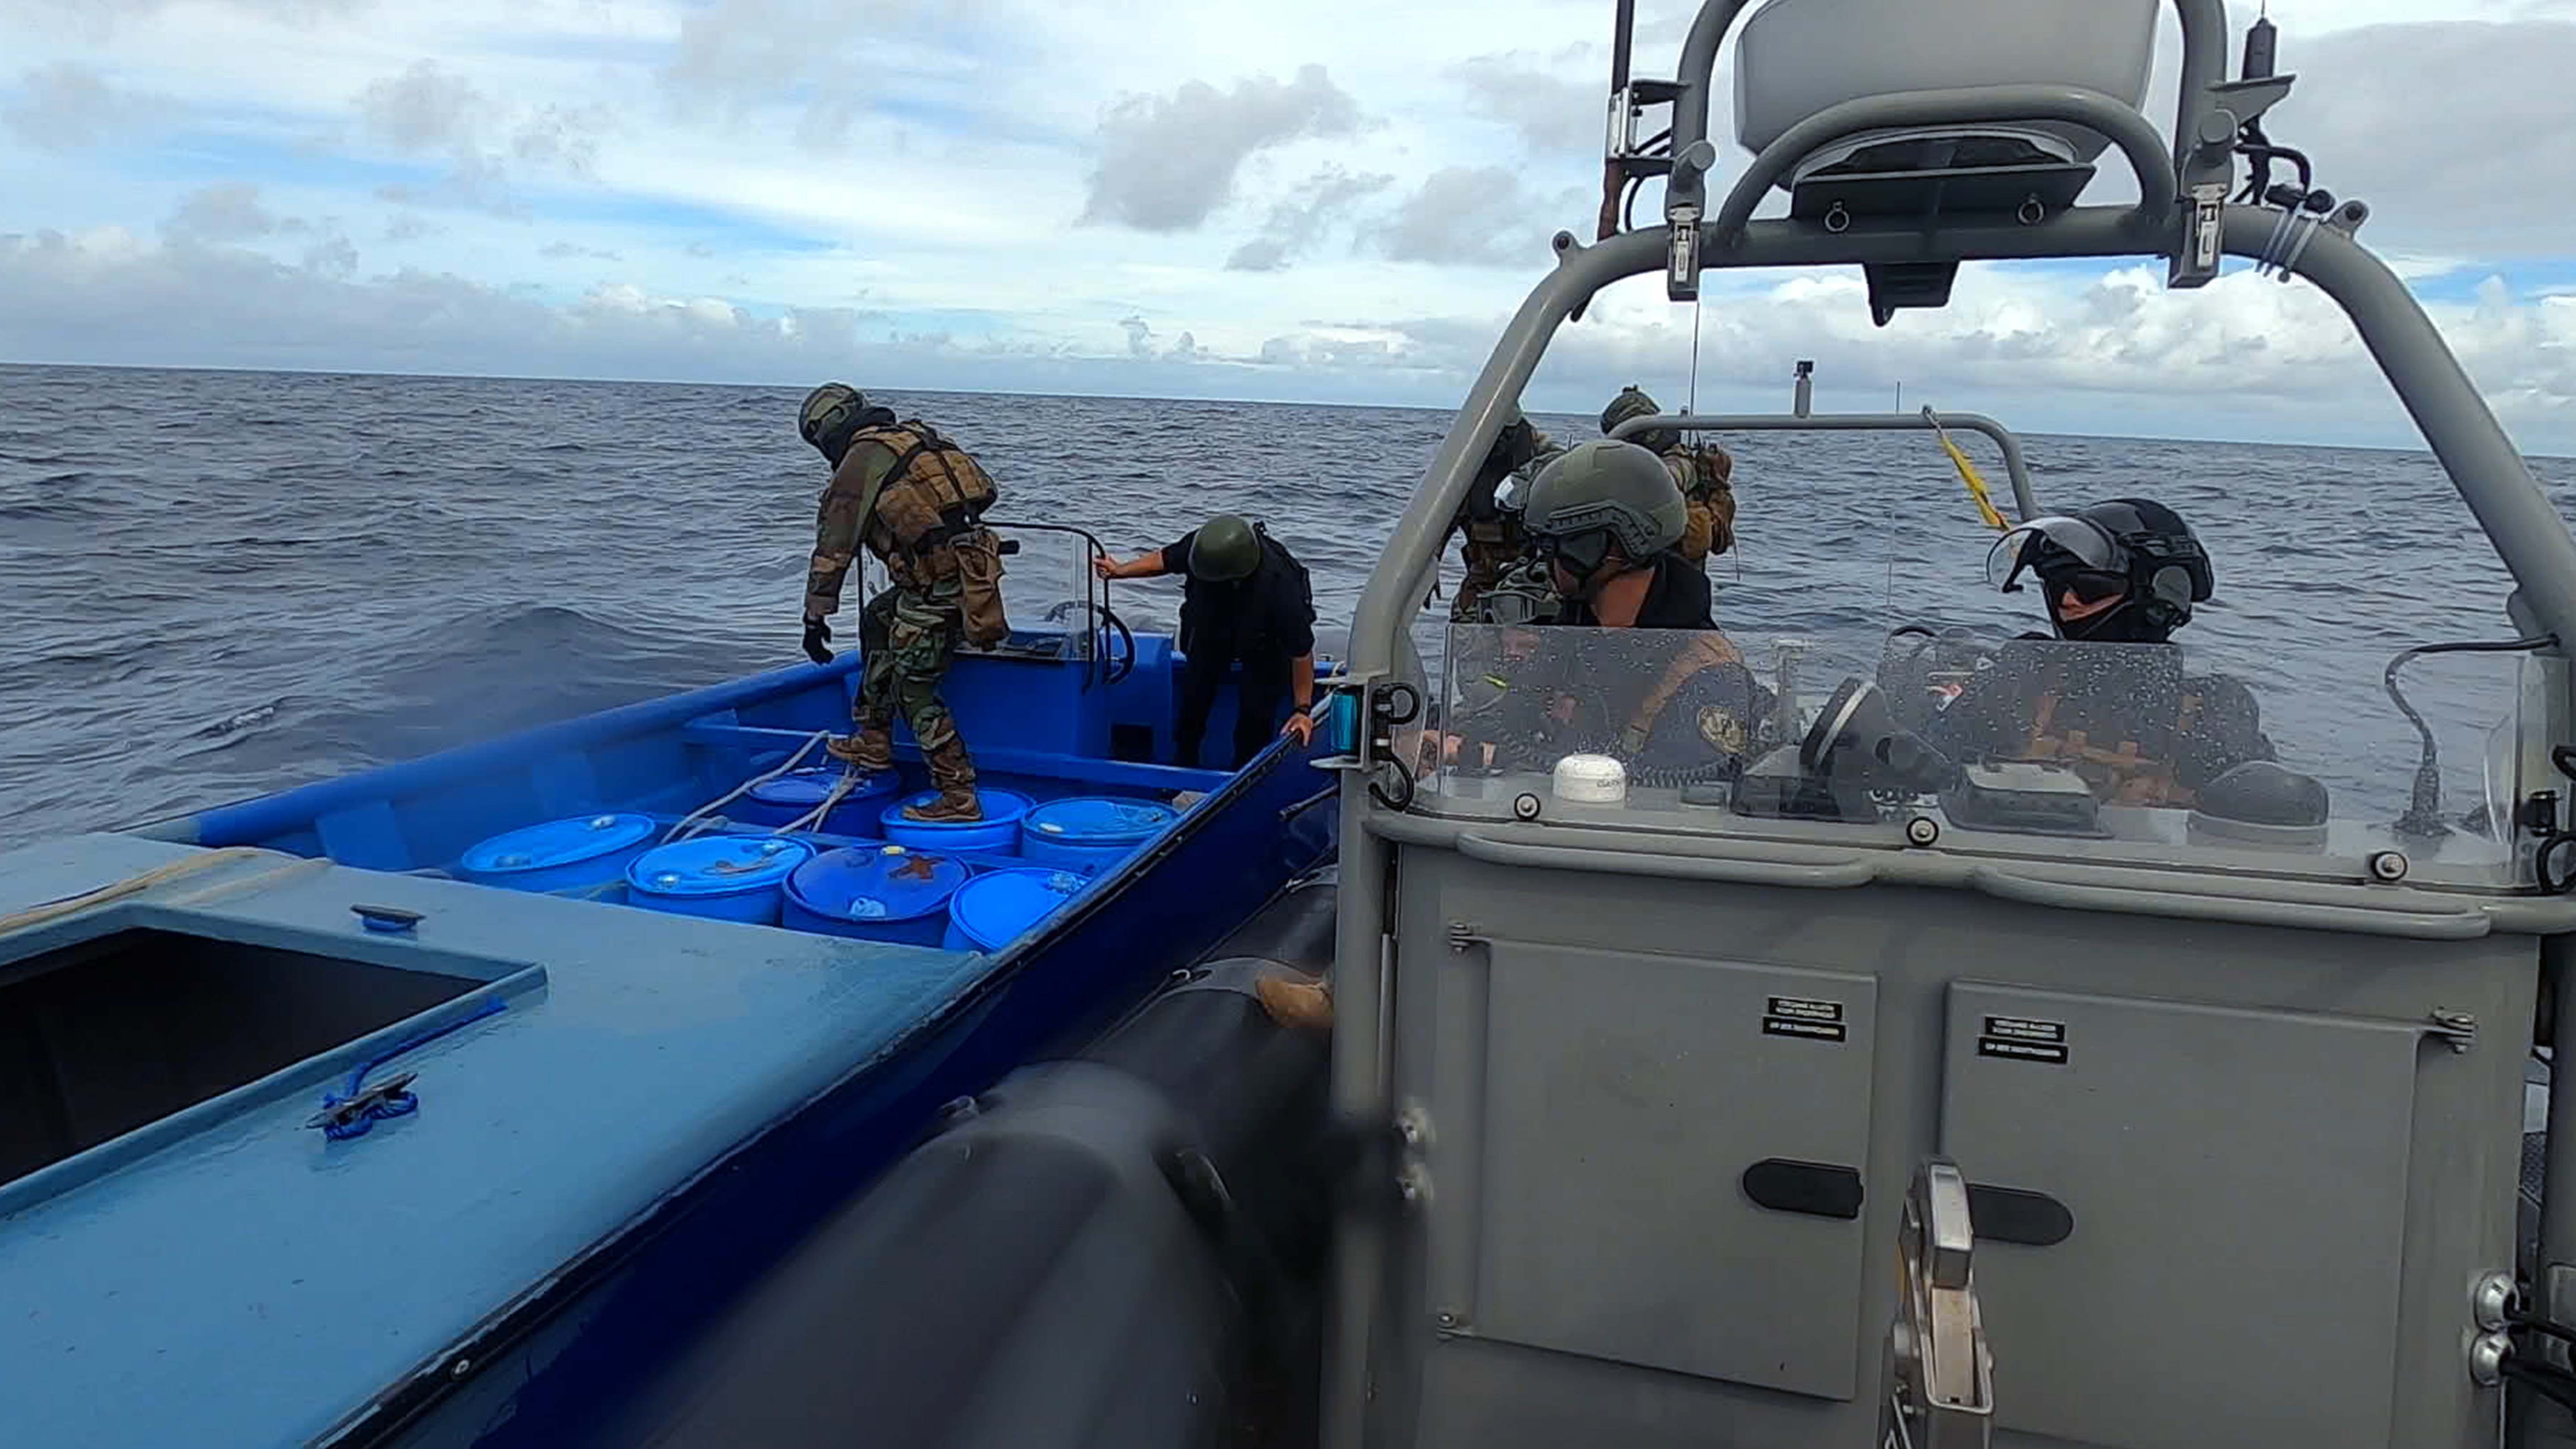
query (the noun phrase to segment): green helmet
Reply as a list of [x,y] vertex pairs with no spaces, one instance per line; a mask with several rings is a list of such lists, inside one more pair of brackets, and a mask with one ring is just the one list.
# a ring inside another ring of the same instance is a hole
[[865,394],[840,382],[827,382],[811,391],[800,408],[799,431],[804,440],[819,450],[836,466],[869,409]]
[[1669,470],[1657,456],[1633,442],[1603,439],[1582,443],[1550,462],[1530,485],[1523,508],[1523,527],[1539,541],[1543,552],[1553,552],[1585,575],[1598,567],[1609,543],[1614,541],[1630,561],[1642,562],[1673,546],[1682,537],[1688,517],[1685,501]]
[[[1631,383],[1601,413],[1600,425],[1603,433],[1609,436],[1620,424],[1632,419],[1653,416],[1660,412],[1660,406],[1639,387]],[[1661,453],[1679,444],[1680,439],[1677,433],[1667,430],[1653,430],[1632,436],[1628,440],[1646,448],[1651,452]]]
[[1210,583],[1234,582],[1250,576],[1261,565],[1262,545],[1253,526],[1241,516],[1228,514],[1211,518],[1194,533],[1186,567],[1193,578]]

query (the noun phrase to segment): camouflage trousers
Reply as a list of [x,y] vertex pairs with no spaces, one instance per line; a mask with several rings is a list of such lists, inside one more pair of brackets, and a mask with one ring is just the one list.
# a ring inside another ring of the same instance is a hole
[[887,730],[898,712],[915,735],[936,784],[943,788],[972,783],[973,772],[954,718],[940,694],[940,684],[952,662],[964,631],[959,581],[954,576],[919,588],[891,586],[869,601],[862,614],[861,641],[864,662],[860,694],[854,708],[855,721],[862,730]]

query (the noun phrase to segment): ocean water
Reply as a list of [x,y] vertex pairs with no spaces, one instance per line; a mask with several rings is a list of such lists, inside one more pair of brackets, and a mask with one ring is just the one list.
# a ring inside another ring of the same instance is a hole
[[[800,586],[823,467],[793,432],[799,389],[362,376],[0,367],[0,842],[132,824],[798,660]],[[2042,502],[2057,507],[2144,492],[2183,511],[2217,556],[2218,596],[2184,634],[2200,666],[2230,669],[2255,685],[2284,760],[2328,780],[2344,809],[2397,809],[2416,760],[2415,736],[2380,691],[2393,652],[2427,640],[2505,638],[2506,575],[2429,454],[2032,436],[2025,443]],[[982,457],[1004,491],[996,517],[1080,525],[1122,553],[1158,546],[1214,511],[1260,516],[1310,567],[1330,649],[1449,415],[1410,410],[1080,398],[891,394],[888,402],[937,422]],[[2035,595],[1997,596],[1983,585],[1987,534],[1935,443],[1922,434],[1737,436],[1740,547],[1712,564],[1724,625],[1748,646],[1789,633],[1818,641],[1812,671],[1867,667],[1892,624],[2032,626]],[[2515,660],[2463,658],[2414,665],[2409,691],[2440,732],[2453,813],[2475,804],[2486,733],[2509,707]],[[1067,541],[1033,535],[1008,580],[1017,623],[1075,590]],[[1136,628],[1169,628],[1179,592],[1168,582],[1117,585],[1115,604]],[[2563,514],[2576,512],[2576,461],[2533,460]],[[1592,436],[1590,419],[1538,416],[1557,437]],[[1437,659],[1439,604],[1417,635]],[[1964,435],[2001,497],[2003,470]]]

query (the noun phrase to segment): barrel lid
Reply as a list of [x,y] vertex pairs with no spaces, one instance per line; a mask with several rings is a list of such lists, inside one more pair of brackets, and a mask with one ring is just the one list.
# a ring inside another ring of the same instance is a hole
[[1179,818],[1179,812],[1167,804],[1153,801],[1107,797],[1079,797],[1054,800],[1031,809],[1024,823],[1023,830],[1032,835],[1069,844],[1122,845],[1141,843],[1166,829]]
[[933,852],[912,850],[898,844],[873,847],[849,847],[823,852],[797,868],[788,883],[788,893],[801,906],[818,915],[839,919],[899,921],[937,913],[969,878],[968,867],[953,858]]
[[[795,771],[755,785],[747,792],[750,798],[765,804],[806,809],[819,805],[840,782],[846,772],[838,767],[818,767]],[[855,803],[888,793],[894,788],[895,778],[887,773],[859,777],[843,797],[844,803]]]
[[882,824],[911,831],[959,830],[964,831],[988,830],[995,825],[1017,825],[1035,805],[1032,797],[1007,789],[978,786],[977,790],[983,818],[968,822],[927,822],[903,819],[902,812],[908,806],[925,805],[939,798],[938,791],[924,791],[904,797],[886,806],[881,815]]
[[707,836],[655,848],[638,858],[628,866],[627,879],[631,888],[651,895],[689,897],[737,894],[776,885],[813,855],[813,847],[802,841],[770,836]]
[[976,878],[961,889],[951,907],[952,917],[965,934],[985,948],[1000,947],[1041,921],[1089,884],[1090,878],[1076,871],[1036,868],[999,870]]
[[547,822],[496,835],[469,848],[459,862],[468,873],[495,875],[539,871],[582,862],[622,851],[649,840],[657,828],[652,819],[642,814],[602,813]]

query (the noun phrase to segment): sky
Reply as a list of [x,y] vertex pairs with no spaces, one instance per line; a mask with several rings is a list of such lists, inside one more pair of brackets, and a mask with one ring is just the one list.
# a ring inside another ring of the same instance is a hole
[[[0,361],[487,374],[1194,397],[1455,407],[1565,227],[1587,235],[1598,197],[1610,0],[1233,0],[0,0]],[[1622,282],[1558,337],[1526,400],[1536,410],[1593,412],[1625,382],[1706,411],[1783,405],[1795,359],[1816,359],[1821,408],[1907,403],[1991,412],[2023,430],[2412,446],[2416,437],[2340,314],[2309,286],[2232,270],[2205,290],[2167,294],[2161,261],[1965,267],[1950,306],[1871,326],[1858,270],[1711,274],[1699,309],[1667,302],[1655,277]],[[2317,159],[2320,184],[2373,206],[2362,236],[2401,270],[2525,449],[2576,452],[2576,0],[2274,0],[2283,69],[2301,77],[2269,131]],[[1640,0],[1637,73],[1671,75],[1691,7]],[[2170,125],[2175,22],[2166,13],[2148,113]],[[1721,186],[1750,154],[1731,142],[1731,64],[1720,68]],[[2135,194],[2114,152],[2087,200]]]

